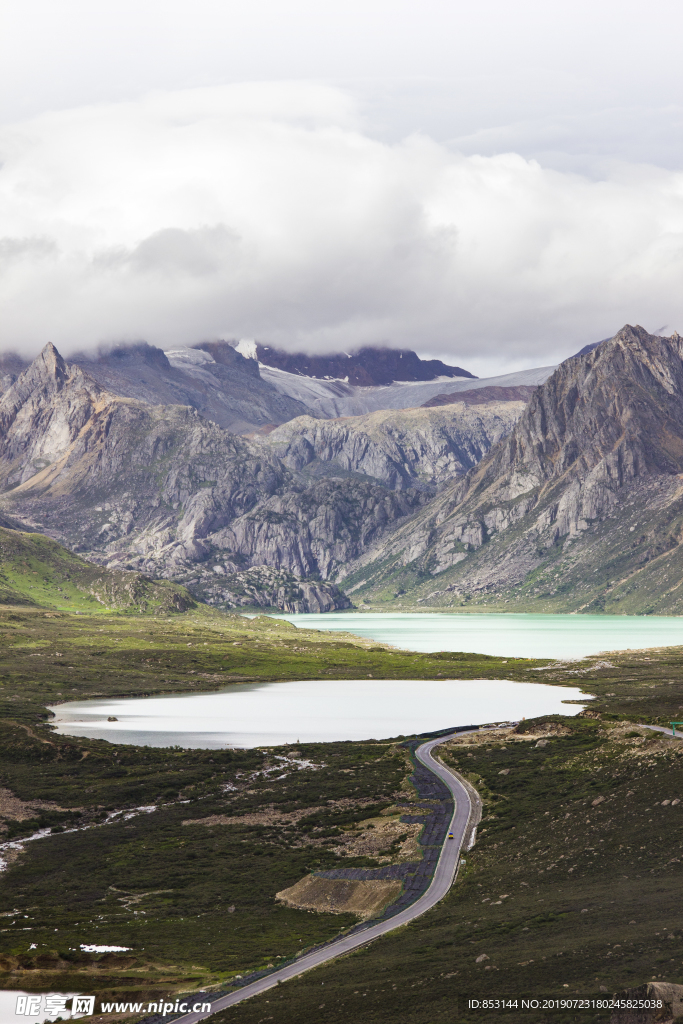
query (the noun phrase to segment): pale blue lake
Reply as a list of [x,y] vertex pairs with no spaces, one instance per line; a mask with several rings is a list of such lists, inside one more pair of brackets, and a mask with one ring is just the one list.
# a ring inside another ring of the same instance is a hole
[[113,698],[71,702],[51,707],[57,718],[52,720],[59,733],[105,739],[111,742],[203,748],[274,746],[287,743],[379,739],[470,724],[498,723],[546,714],[576,715],[584,705],[563,702],[589,700],[579,688],[497,680],[310,680],[274,683],[234,685],[215,693],[139,698]]
[[460,651],[508,657],[549,658],[558,659],[579,658],[607,651],[683,645],[683,617],[492,613],[340,613],[284,615],[278,617],[287,619],[298,627],[349,632],[402,648],[421,652]]

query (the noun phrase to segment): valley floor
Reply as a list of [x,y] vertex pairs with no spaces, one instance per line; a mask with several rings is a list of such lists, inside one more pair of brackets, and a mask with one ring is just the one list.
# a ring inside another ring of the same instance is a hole
[[[236,976],[277,963],[357,922],[358,904],[314,905],[274,899],[315,872],[405,864],[419,860],[420,798],[408,780],[414,769],[400,741],[296,745],[296,749],[229,751],[146,748],[58,736],[46,728],[46,704],[71,698],[210,690],[262,678],[501,678],[580,684],[598,697],[582,717],[537,719],[503,735],[480,734],[451,743],[442,755],[475,785],[484,799],[484,819],[457,883],[440,906],[410,926],[353,955],[216,1016],[216,1022],[417,1022],[468,1020],[462,997],[613,993],[654,978],[683,984],[683,935],[675,905],[681,885],[680,849],[683,838],[683,743],[639,727],[638,723],[667,724],[683,707],[683,652],[680,648],[612,655],[567,665],[451,653],[417,655],[346,636],[297,629],[282,621],[196,612],[174,616],[80,615],[7,608],[0,610],[3,662],[0,677],[0,845],[46,830],[44,838],[28,843],[0,875],[0,985],[6,989],[86,991],[152,999],[154,993],[226,986]],[[79,947],[88,943],[131,946],[130,953],[88,954]],[[416,825],[400,820],[411,802]]]

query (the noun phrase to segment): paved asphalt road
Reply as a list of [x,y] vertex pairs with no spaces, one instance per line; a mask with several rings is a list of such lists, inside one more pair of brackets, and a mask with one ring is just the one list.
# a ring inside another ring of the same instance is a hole
[[[643,727],[651,730],[660,732],[665,734],[670,737],[673,735],[673,731],[671,728],[667,728],[653,725],[649,725],[639,724],[639,727]],[[683,728],[679,728],[675,735],[675,739],[683,739]]]
[[453,881],[471,810],[470,797],[465,787],[451,771],[433,758],[432,751],[437,745],[451,739],[451,735],[428,741],[416,749],[416,757],[444,782],[454,797],[455,809],[450,828],[455,839],[445,841],[431,884],[424,894],[413,904],[397,915],[362,931],[342,938],[324,948],[303,956],[293,963],[215,1001],[209,1012],[192,1012],[176,1019],[173,1024],[194,1024],[207,1018],[219,1011],[275,987],[278,982],[287,980],[363,945],[417,918],[438,903],[448,891]]

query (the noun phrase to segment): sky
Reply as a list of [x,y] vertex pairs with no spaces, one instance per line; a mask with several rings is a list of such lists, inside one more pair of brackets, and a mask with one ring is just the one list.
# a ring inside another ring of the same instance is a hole
[[419,0],[315,0],[115,0],[3,0],[0,14],[0,349],[33,355],[49,340],[65,353],[140,338],[166,348],[217,338],[253,338],[293,350],[338,351],[373,343],[409,347],[485,375],[555,362],[631,323],[667,333],[683,328],[683,103],[678,43],[683,32],[683,5],[672,0],[542,0]]

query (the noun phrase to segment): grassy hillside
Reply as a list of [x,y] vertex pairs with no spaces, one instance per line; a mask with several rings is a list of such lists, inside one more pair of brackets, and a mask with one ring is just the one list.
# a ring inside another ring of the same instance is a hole
[[194,605],[194,601],[184,588],[166,581],[153,581],[139,573],[122,570],[109,570],[85,561],[44,535],[0,528],[0,605],[32,606],[90,613],[99,609],[141,613],[163,613],[183,611]]

